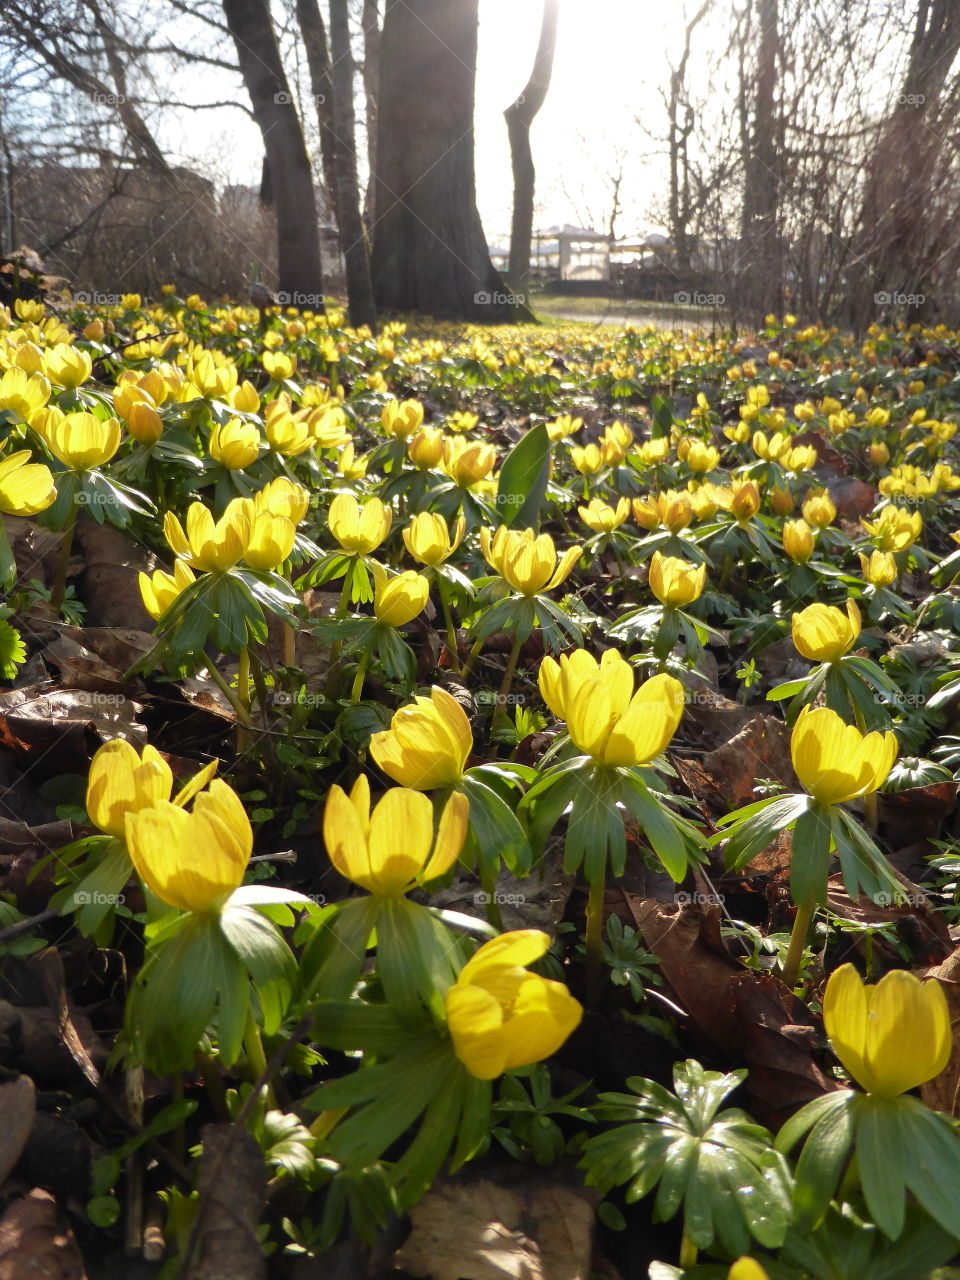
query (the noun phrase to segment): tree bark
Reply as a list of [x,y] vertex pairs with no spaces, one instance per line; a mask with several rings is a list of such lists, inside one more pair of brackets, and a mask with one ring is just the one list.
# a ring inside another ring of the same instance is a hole
[[291,305],[322,306],[323,282],[316,205],[312,173],[299,120],[279,53],[268,0],[222,0],[225,17],[237,51],[239,66],[263,140],[273,196],[278,242],[278,293],[288,296]]
[[372,238],[375,176],[377,165],[378,99],[379,91],[381,34],[379,0],[363,0],[363,14],[362,19],[364,42],[363,80],[365,100],[367,139],[368,181],[365,199],[364,218],[368,236]]
[[354,84],[354,65],[350,38],[347,0],[330,0],[330,24],[336,137],[335,160],[340,241],[345,266],[350,322],[353,327],[376,327],[377,315],[372,286],[366,234],[361,216],[355,145]]
[[496,323],[520,318],[491,262],[476,203],[473,129],[479,0],[387,0],[382,33],[373,260],[374,293],[380,310],[415,311],[435,316]]
[[540,37],[531,75],[522,93],[504,112],[507,125],[514,185],[514,194],[509,263],[509,277],[515,288],[524,289],[529,278],[535,189],[535,170],[530,139],[531,124],[543,105],[551,81],[559,16],[559,0],[544,0]]
[[747,265],[744,275],[747,311],[755,319],[771,312],[779,314],[783,306],[779,222],[782,157],[782,133],[777,97],[781,51],[779,24],[779,0],[756,0],[758,52],[753,89],[753,116],[745,167],[744,201],[742,211],[742,254]]
[[323,17],[317,0],[297,0],[296,15],[304,46],[312,94],[317,116],[324,183],[333,223],[340,228],[335,154],[336,146],[334,92],[331,75],[331,59]]

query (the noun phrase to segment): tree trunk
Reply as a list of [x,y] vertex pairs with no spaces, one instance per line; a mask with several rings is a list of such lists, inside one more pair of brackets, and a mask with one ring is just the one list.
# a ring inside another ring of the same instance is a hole
[[387,0],[382,34],[372,283],[380,310],[417,311],[434,316],[497,323],[519,317],[490,259],[476,203],[473,127],[479,0]]
[[540,37],[531,75],[522,93],[504,112],[507,125],[514,185],[514,196],[509,263],[509,278],[516,288],[523,290],[529,278],[535,189],[535,170],[530,139],[531,125],[542,106],[550,85],[556,44],[559,13],[559,0],[544,0]]
[[280,56],[269,7],[269,0],[222,0],[225,17],[237,51],[239,66],[263,140],[274,201],[278,244],[278,292],[288,297],[291,305],[322,306],[323,284],[316,204],[312,174],[300,123]]
[[780,189],[782,160],[781,131],[777,101],[778,69],[781,59],[779,23],[779,0],[756,0],[758,52],[754,84],[753,117],[745,168],[744,201],[742,215],[742,256],[747,265],[744,276],[747,310],[755,320],[770,312],[779,314],[783,308],[782,267],[779,242]]
[[330,24],[336,136],[335,162],[341,251],[344,259],[351,326],[376,327],[377,316],[372,287],[366,235],[361,216],[355,147],[354,84],[354,66],[350,38],[347,0],[330,0]]
[[296,13],[305,51],[312,95],[317,116],[324,183],[333,223],[340,229],[338,206],[335,148],[336,139],[334,93],[331,75],[331,60],[326,31],[318,0],[297,0]]
[[376,163],[376,150],[378,126],[378,102],[380,71],[380,54],[381,36],[379,0],[363,0],[363,14],[362,19],[364,42],[363,79],[366,115],[368,172],[368,184],[365,198],[364,219],[368,237],[372,238],[372,222],[373,218]]

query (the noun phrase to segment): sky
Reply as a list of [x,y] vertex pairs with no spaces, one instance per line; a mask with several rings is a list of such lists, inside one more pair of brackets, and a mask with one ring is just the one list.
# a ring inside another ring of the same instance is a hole
[[[623,167],[622,211],[614,230],[621,236],[663,227],[655,212],[664,204],[665,158],[655,136],[664,132],[664,111],[660,94],[668,75],[668,64],[682,38],[684,5],[650,0],[562,0],[552,85],[531,132],[537,176],[535,227],[564,223],[587,224],[606,231],[611,209],[610,177]],[[504,111],[526,84],[538,43],[542,0],[480,0],[480,25],[475,126],[478,205],[490,245],[506,245],[509,239],[512,181]],[[262,150],[256,126],[241,111],[226,109],[213,112],[182,112],[162,125],[161,140],[187,164],[198,164],[219,182],[258,183]],[[239,81],[205,72],[200,86],[194,74],[184,73],[175,91],[198,100],[223,99],[239,93]],[[648,134],[635,122],[638,116],[646,123]]]

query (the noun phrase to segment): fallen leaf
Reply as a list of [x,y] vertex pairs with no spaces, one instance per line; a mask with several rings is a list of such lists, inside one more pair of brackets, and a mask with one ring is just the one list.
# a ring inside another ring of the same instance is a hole
[[[934,1078],[921,1086],[921,1097],[928,1106],[951,1115],[960,1115],[960,1037],[955,1034],[953,1038],[951,1056],[944,1070]],[[940,965],[929,968],[919,976],[939,980],[947,999],[952,1025],[955,1030],[960,1020],[960,948],[956,948]]]
[[47,1192],[36,1187],[26,1196],[11,1203],[0,1221],[0,1280],[87,1280],[87,1275],[79,1249],[70,1228],[61,1222],[55,1199]]
[[4,1183],[19,1160],[32,1128],[36,1109],[36,1090],[29,1076],[21,1075],[16,1079],[0,1084],[0,1115],[3,1121],[0,1131],[0,1187]]
[[143,604],[138,582],[139,571],[150,572],[158,566],[157,558],[136,544],[130,537],[108,523],[99,524],[85,516],[78,521],[76,532],[77,545],[85,561],[83,593],[87,609],[86,616],[91,625],[104,628],[119,627],[134,627],[149,632],[153,623]]
[[413,1231],[395,1255],[393,1264],[414,1276],[438,1280],[587,1280],[591,1273],[592,1237],[594,1221],[593,1198],[583,1189],[531,1178],[520,1188],[509,1188],[485,1179],[477,1182],[437,1181],[424,1198],[410,1210]]
[[265,1280],[267,1273],[257,1234],[266,1194],[266,1169],[258,1143],[248,1132],[231,1124],[208,1124],[201,1131],[203,1147],[198,1178],[199,1200],[195,1222],[195,1249],[183,1280]]
[[791,762],[789,732],[783,721],[757,714],[728,741],[703,757],[702,766],[718,787],[726,812],[757,800],[754,788],[757,779],[771,779],[780,782],[792,789],[799,789]]

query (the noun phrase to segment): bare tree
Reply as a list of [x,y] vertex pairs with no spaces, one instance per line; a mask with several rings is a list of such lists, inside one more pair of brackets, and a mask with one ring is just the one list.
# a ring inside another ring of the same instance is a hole
[[331,59],[326,29],[318,0],[296,0],[296,15],[307,63],[311,93],[315,106],[318,125],[322,168],[327,195],[338,230],[340,225],[337,189],[335,105],[331,68]]
[[316,202],[311,168],[300,123],[281,58],[268,0],[222,0],[225,17],[236,49],[239,66],[263,140],[277,223],[278,289],[295,300],[297,295],[322,297],[323,285]]
[[544,0],[539,41],[530,77],[521,94],[504,112],[508,131],[514,187],[514,197],[510,244],[509,273],[512,285],[523,290],[529,277],[535,188],[535,170],[530,139],[531,126],[545,100],[551,82],[559,18],[559,0]]

